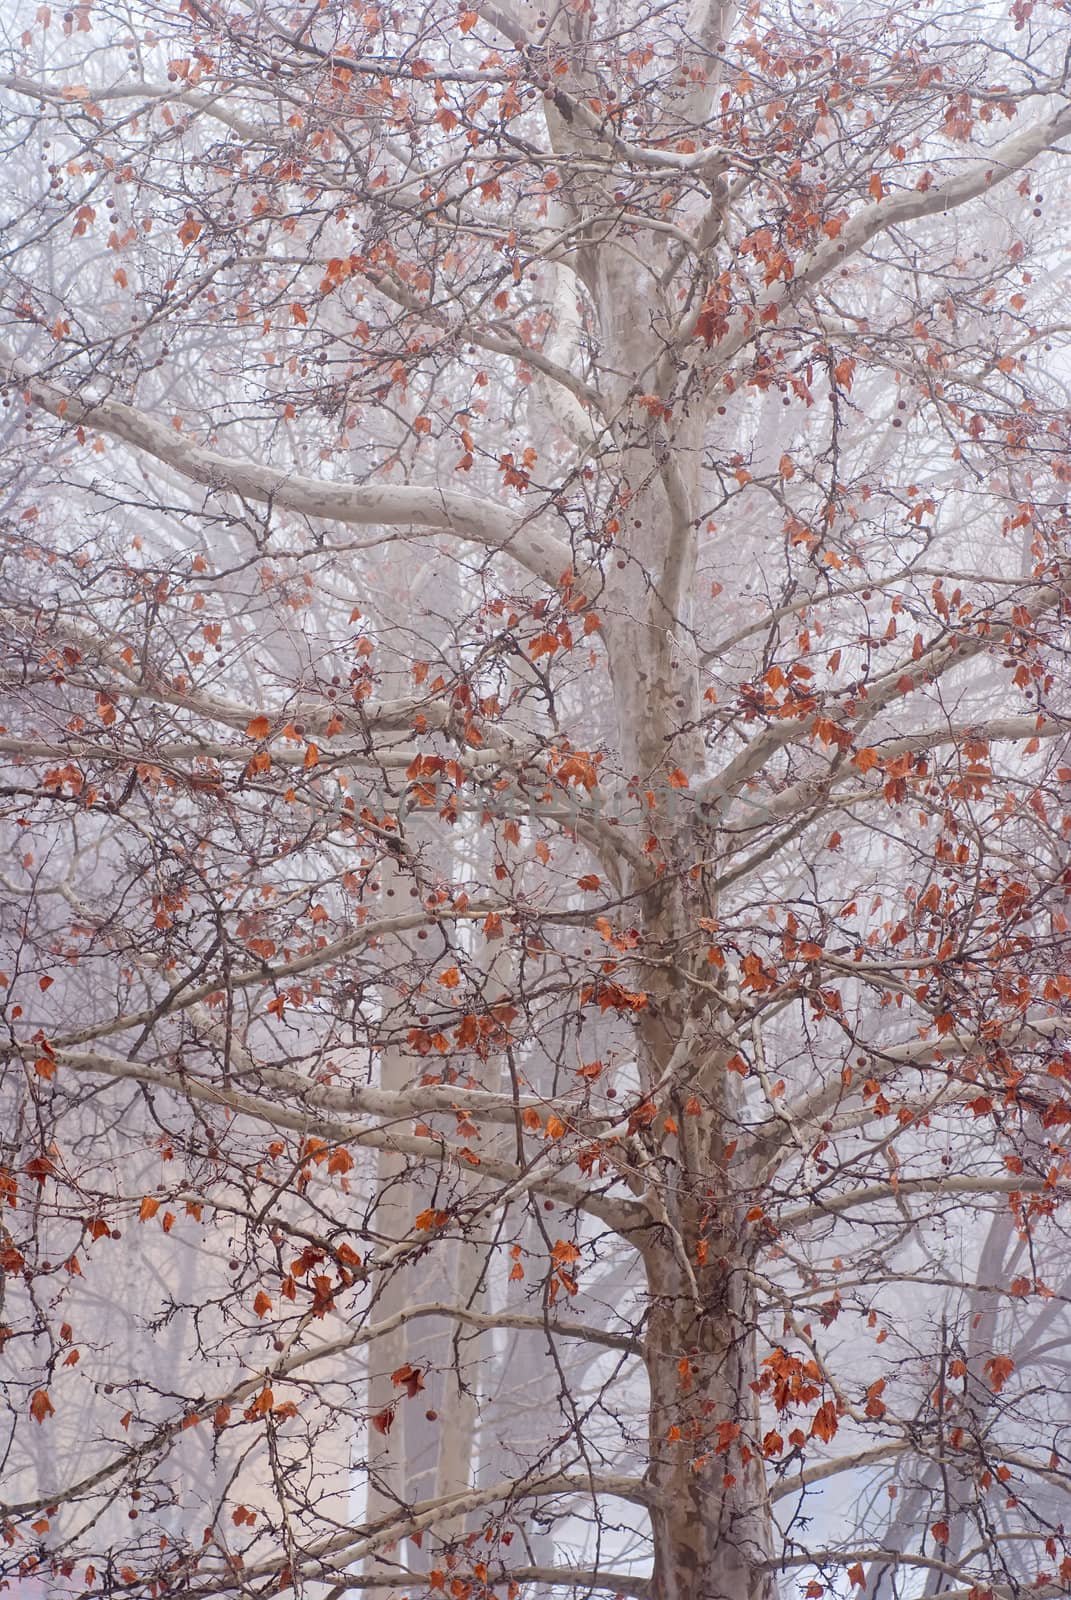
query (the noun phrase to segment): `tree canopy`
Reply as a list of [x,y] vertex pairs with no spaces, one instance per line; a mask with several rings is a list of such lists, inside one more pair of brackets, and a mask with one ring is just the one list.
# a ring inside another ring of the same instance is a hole
[[65,10],[13,0],[2,24],[0,763],[1,1576],[17,1595],[340,1598],[351,1591],[470,1600],[605,1593],[647,1600],[1055,1596],[1071,1587],[1067,1198],[1071,1189],[1068,922],[1071,403],[1063,242],[1071,81],[1063,0],[967,3],[495,0],[394,7],[371,0],[85,0]]

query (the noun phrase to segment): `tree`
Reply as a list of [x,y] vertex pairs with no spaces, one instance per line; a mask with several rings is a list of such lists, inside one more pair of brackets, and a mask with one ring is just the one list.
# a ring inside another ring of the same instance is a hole
[[674,1600],[1068,1592],[1067,1256],[1068,600],[1066,325],[1050,219],[1067,216],[1058,149],[1071,130],[1063,4],[961,7],[627,4],[301,5],[14,8],[5,60],[4,832],[4,1574],[55,1592],[109,1595],[601,1592]]

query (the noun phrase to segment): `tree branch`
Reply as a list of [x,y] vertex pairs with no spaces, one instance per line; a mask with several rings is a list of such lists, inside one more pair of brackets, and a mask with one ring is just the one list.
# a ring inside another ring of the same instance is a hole
[[511,519],[495,503],[435,486],[386,486],[352,485],[311,478],[247,460],[235,460],[195,444],[138,409],[112,399],[86,400],[37,376],[28,364],[0,345],[0,374],[20,387],[28,403],[36,404],[67,425],[78,425],[105,433],[159,460],[189,480],[217,492],[235,494],[248,501],[282,507],[300,515],[356,527],[379,525],[426,528],[445,531],[512,559],[553,589],[575,568],[571,547],[552,534],[533,530],[528,519]]

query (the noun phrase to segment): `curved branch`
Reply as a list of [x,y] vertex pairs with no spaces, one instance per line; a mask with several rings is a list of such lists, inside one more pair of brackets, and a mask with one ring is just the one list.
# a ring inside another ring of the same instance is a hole
[[[802,289],[818,284],[881,233],[924,217],[954,210],[1007,180],[1071,132],[1071,106],[1065,104],[1052,114],[1000,143],[956,176],[926,191],[912,190],[867,204],[852,216],[835,239],[827,240],[797,262],[792,280],[778,282],[746,309],[734,312],[722,337],[700,356],[703,365],[720,365],[732,359],[749,340],[767,309],[790,304]],[[702,307],[696,304],[682,323],[675,338],[678,347],[693,342]],[[672,357],[667,354],[663,363],[668,374]]]
[[1057,1188],[1046,1179],[1021,1176],[1007,1177],[994,1176],[981,1178],[944,1176],[921,1178],[904,1178],[894,1182],[877,1183],[791,1211],[772,1221],[778,1232],[785,1232],[858,1207],[869,1207],[888,1199],[896,1200],[917,1194],[929,1194],[945,1198],[953,1203],[960,1198],[972,1195],[989,1196],[1019,1194],[1057,1193]]
[[[525,1168],[489,1155],[476,1156],[441,1137],[408,1135],[385,1128],[337,1121],[321,1113],[290,1108],[248,1092],[117,1057],[100,1051],[80,1053],[56,1048],[50,1057],[58,1067],[77,1073],[98,1074],[113,1079],[148,1083],[191,1101],[224,1107],[230,1112],[297,1133],[318,1136],[338,1145],[388,1150],[504,1183],[507,1188],[495,1193],[490,1205],[503,1207],[531,1190],[551,1196],[567,1207],[588,1212],[624,1236],[650,1224],[648,1209],[637,1202],[611,1198],[557,1177],[557,1173],[574,1162],[576,1155],[572,1147],[544,1149]],[[406,1239],[375,1260],[381,1266],[416,1247],[414,1239]],[[4,1054],[32,1058],[37,1048],[31,1044],[6,1047]],[[616,1123],[609,1133],[619,1132],[622,1126]],[[422,1249],[427,1241],[416,1241]]]
[[556,536],[532,528],[528,519],[513,519],[493,502],[435,486],[379,486],[344,484],[303,476],[251,461],[230,458],[198,445],[137,408],[109,399],[86,400],[45,380],[6,347],[0,346],[0,375],[19,385],[26,398],[63,422],[105,433],[147,454],[194,482],[220,493],[232,493],[254,503],[279,506],[306,517],[357,527],[380,525],[442,530],[512,559],[553,589],[573,574],[574,558],[571,548]]
[[[638,1600],[646,1600],[652,1591],[652,1580],[623,1572],[603,1571],[597,1568],[526,1565],[505,1567],[500,1575],[495,1572],[487,1582],[497,1584],[513,1584],[534,1583],[579,1591],[600,1591],[633,1596]],[[350,1574],[333,1585],[332,1596],[353,1590],[384,1589],[397,1589],[410,1581],[410,1574],[397,1570],[387,1574]],[[459,1577],[476,1588],[482,1583],[462,1568],[452,1571],[452,1579]],[[413,1577],[414,1586],[420,1582],[419,1577]]]

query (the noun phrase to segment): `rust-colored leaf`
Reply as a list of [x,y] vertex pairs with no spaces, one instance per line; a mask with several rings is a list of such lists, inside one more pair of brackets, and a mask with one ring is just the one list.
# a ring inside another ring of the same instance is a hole
[[55,1414],[55,1409],[52,1404],[47,1389],[37,1389],[32,1393],[29,1408],[31,1416],[39,1424],[43,1424],[47,1418]]
[[391,1381],[395,1386],[404,1387],[408,1398],[413,1398],[425,1387],[421,1370],[407,1362],[391,1374]]
[[995,1392],[1000,1392],[1008,1378],[1015,1368],[1015,1362],[1008,1355],[995,1355],[987,1360],[984,1364],[984,1370],[988,1375],[991,1386]]
[[817,1411],[812,1423],[811,1434],[822,1441],[827,1443],[832,1440],[838,1429],[838,1421],[836,1407],[833,1401],[826,1401]]

